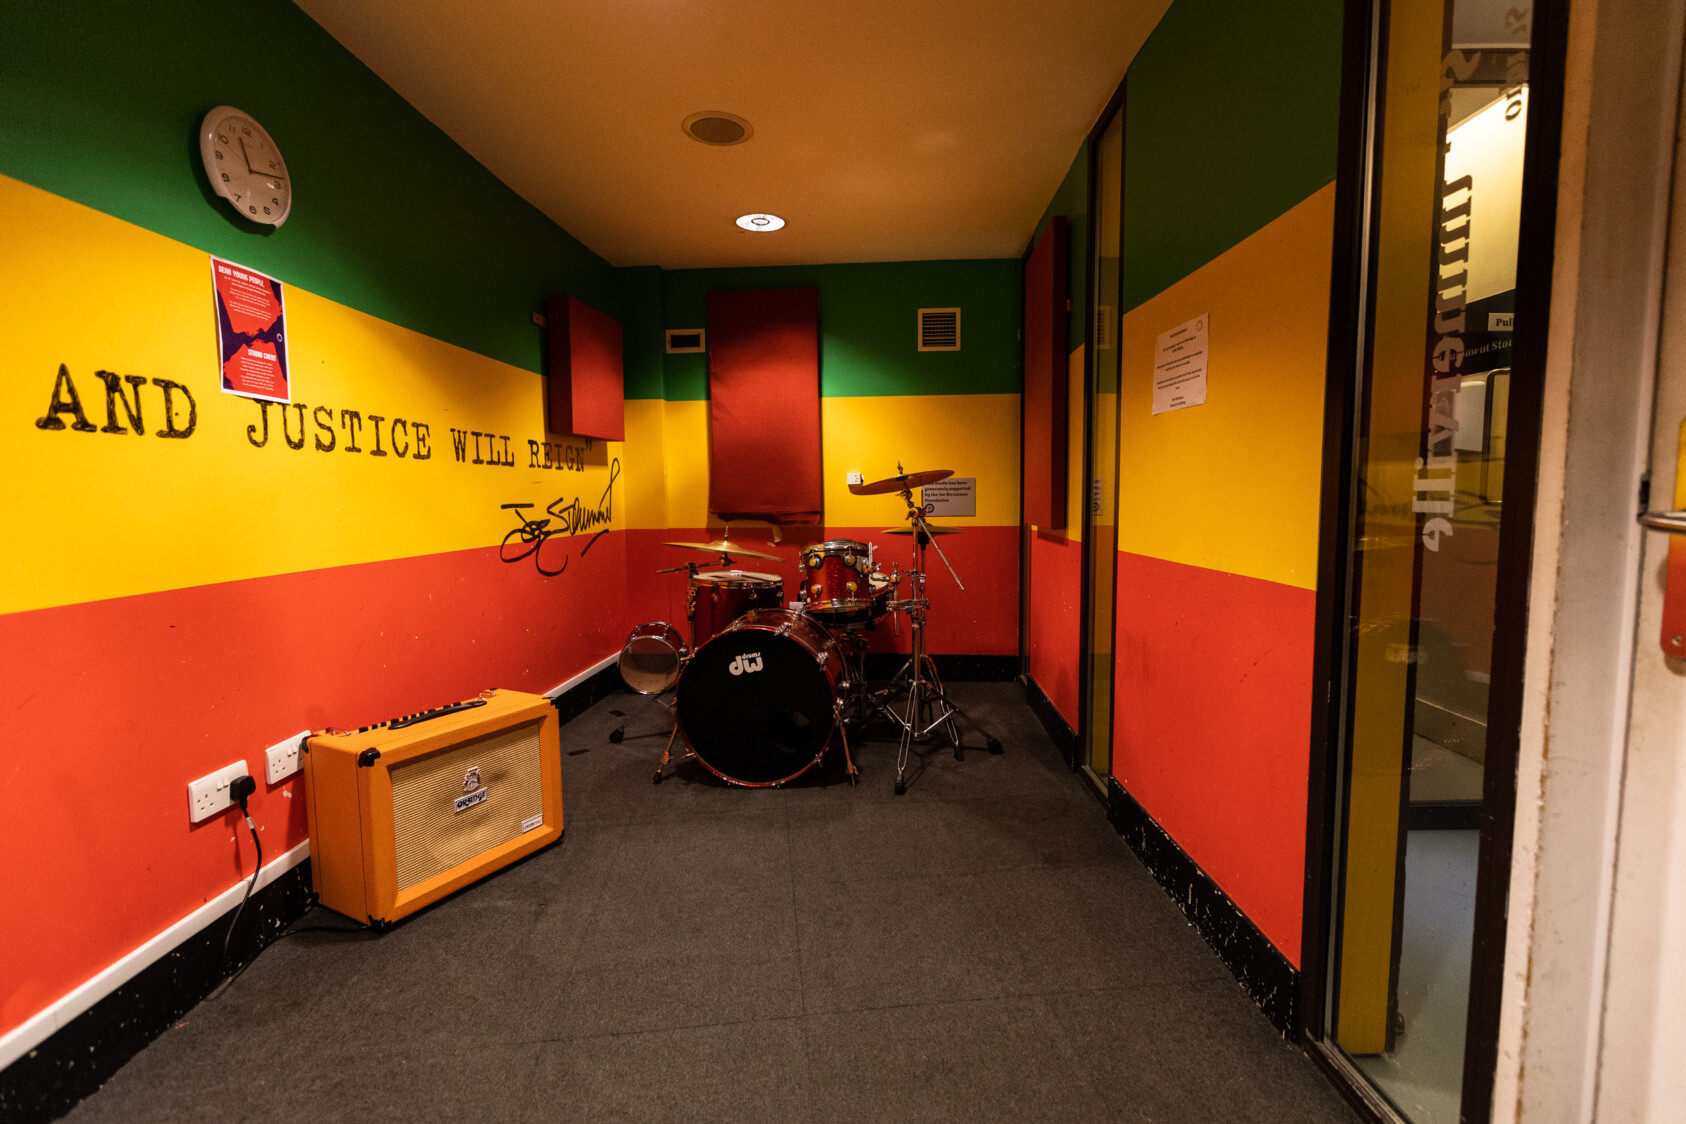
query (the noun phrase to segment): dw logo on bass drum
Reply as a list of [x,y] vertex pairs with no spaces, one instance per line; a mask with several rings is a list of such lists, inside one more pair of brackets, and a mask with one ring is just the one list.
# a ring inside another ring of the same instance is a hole
[[761,652],[748,652],[734,658],[728,666],[729,672],[734,676],[762,671],[764,664]]

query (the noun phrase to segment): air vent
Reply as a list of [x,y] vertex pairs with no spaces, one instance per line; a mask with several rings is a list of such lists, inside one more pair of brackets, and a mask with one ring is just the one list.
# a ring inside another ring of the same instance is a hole
[[1095,346],[1097,350],[1110,350],[1113,346],[1113,315],[1111,306],[1099,305],[1096,309],[1095,334]]
[[665,334],[665,350],[667,354],[686,353],[700,353],[706,351],[706,335],[704,329],[668,329]]
[[918,351],[959,351],[961,346],[960,326],[961,308],[932,308],[918,310]]

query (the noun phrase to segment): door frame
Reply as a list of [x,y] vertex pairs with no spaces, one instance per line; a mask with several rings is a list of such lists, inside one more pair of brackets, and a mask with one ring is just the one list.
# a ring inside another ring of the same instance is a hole
[[[1097,251],[1101,226],[1097,209],[1098,143],[1115,118],[1121,121],[1120,216],[1120,245],[1122,251],[1123,189],[1122,169],[1127,159],[1127,75],[1109,98],[1086,137],[1087,217],[1083,249],[1086,283],[1084,318],[1082,445],[1079,518],[1083,529],[1079,603],[1080,625],[1077,744],[1073,769],[1081,774],[1090,763],[1093,644],[1091,640],[1091,618],[1094,595],[1089,553],[1094,541],[1089,522],[1095,451],[1093,445],[1096,322],[1094,312],[1099,280]],[[1107,800],[1106,786],[1110,772],[1112,729],[1103,732],[1108,742],[1108,776],[1093,775],[1103,801]],[[1114,627],[1116,631],[1116,588]],[[1114,498],[1116,526],[1116,489]],[[1113,564],[1116,571],[1116,548]]]
[[[1350,733],[1351,669],[1351,567],[1360,381],[1368,361],[1375,231],[1364,230],[1376,200],[1380,140],[1386,127],[1378,112],[1385,76],[1388,0],[1347,0],[1345,18],[1334,250],[1332,254],[1321,518],[1319,541],[1299,1018],[1301,1039],[1368,1113],[1379,1114],[1379,1101],[1328,1039],[1324,1016],[1329,989],[1331,938],[1340,905],[1335,887],[1339,851],[1337,804],[1343,751]],[[1517,269],[1517,331],[1513,338],[1512,369],[1526,374],[1511,381],[1484,779],[1461,1112],[1465,1124],[1485,1124],[1491,1117],[1504,979],[1506,932],[1528,641],[1529,604],[1550,319],[1570,0],[1535,0],[1530,48],[1529,105]]]

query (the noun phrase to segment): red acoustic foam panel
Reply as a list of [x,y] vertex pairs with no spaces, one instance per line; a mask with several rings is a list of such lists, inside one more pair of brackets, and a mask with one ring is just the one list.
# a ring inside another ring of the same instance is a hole
[[1058,529],[1066,526],[1068,382],[1065,326],[1068,266],[1067,219],[1056,215],[1026,262],[1024,275],[1023,520],[1042,529]]
[[549,343],[547,428],[552,433],[611,440],[625,439],[624,404],[623,341],[621,324],[572,296],[553,296],[547,299],[546,319]]
[[707,294],[710,391],[710,510],[723,519],[756,518],[784,524],[818,524],[823,510],[819,372],[818,293],[816,288],[749,291],[717,291]]

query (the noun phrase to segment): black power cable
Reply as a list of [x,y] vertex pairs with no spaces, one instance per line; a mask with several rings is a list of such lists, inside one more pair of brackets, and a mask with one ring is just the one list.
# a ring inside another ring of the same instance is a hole
[[[228,954],[233,933],[262,871],[263,859],[261,841],[248,809],[248,798],[256,790],[256,781],[249,775],[243,775],[230,782],[230,798],[237,801],[253,839],[256,852],[256,860],[253,873],[240,903],[236,910],[226,933],[218,968],[218,976],[224,976],[228,969]],[[218,997],[232,979],[226,981],[213,993],[212,998]]]

